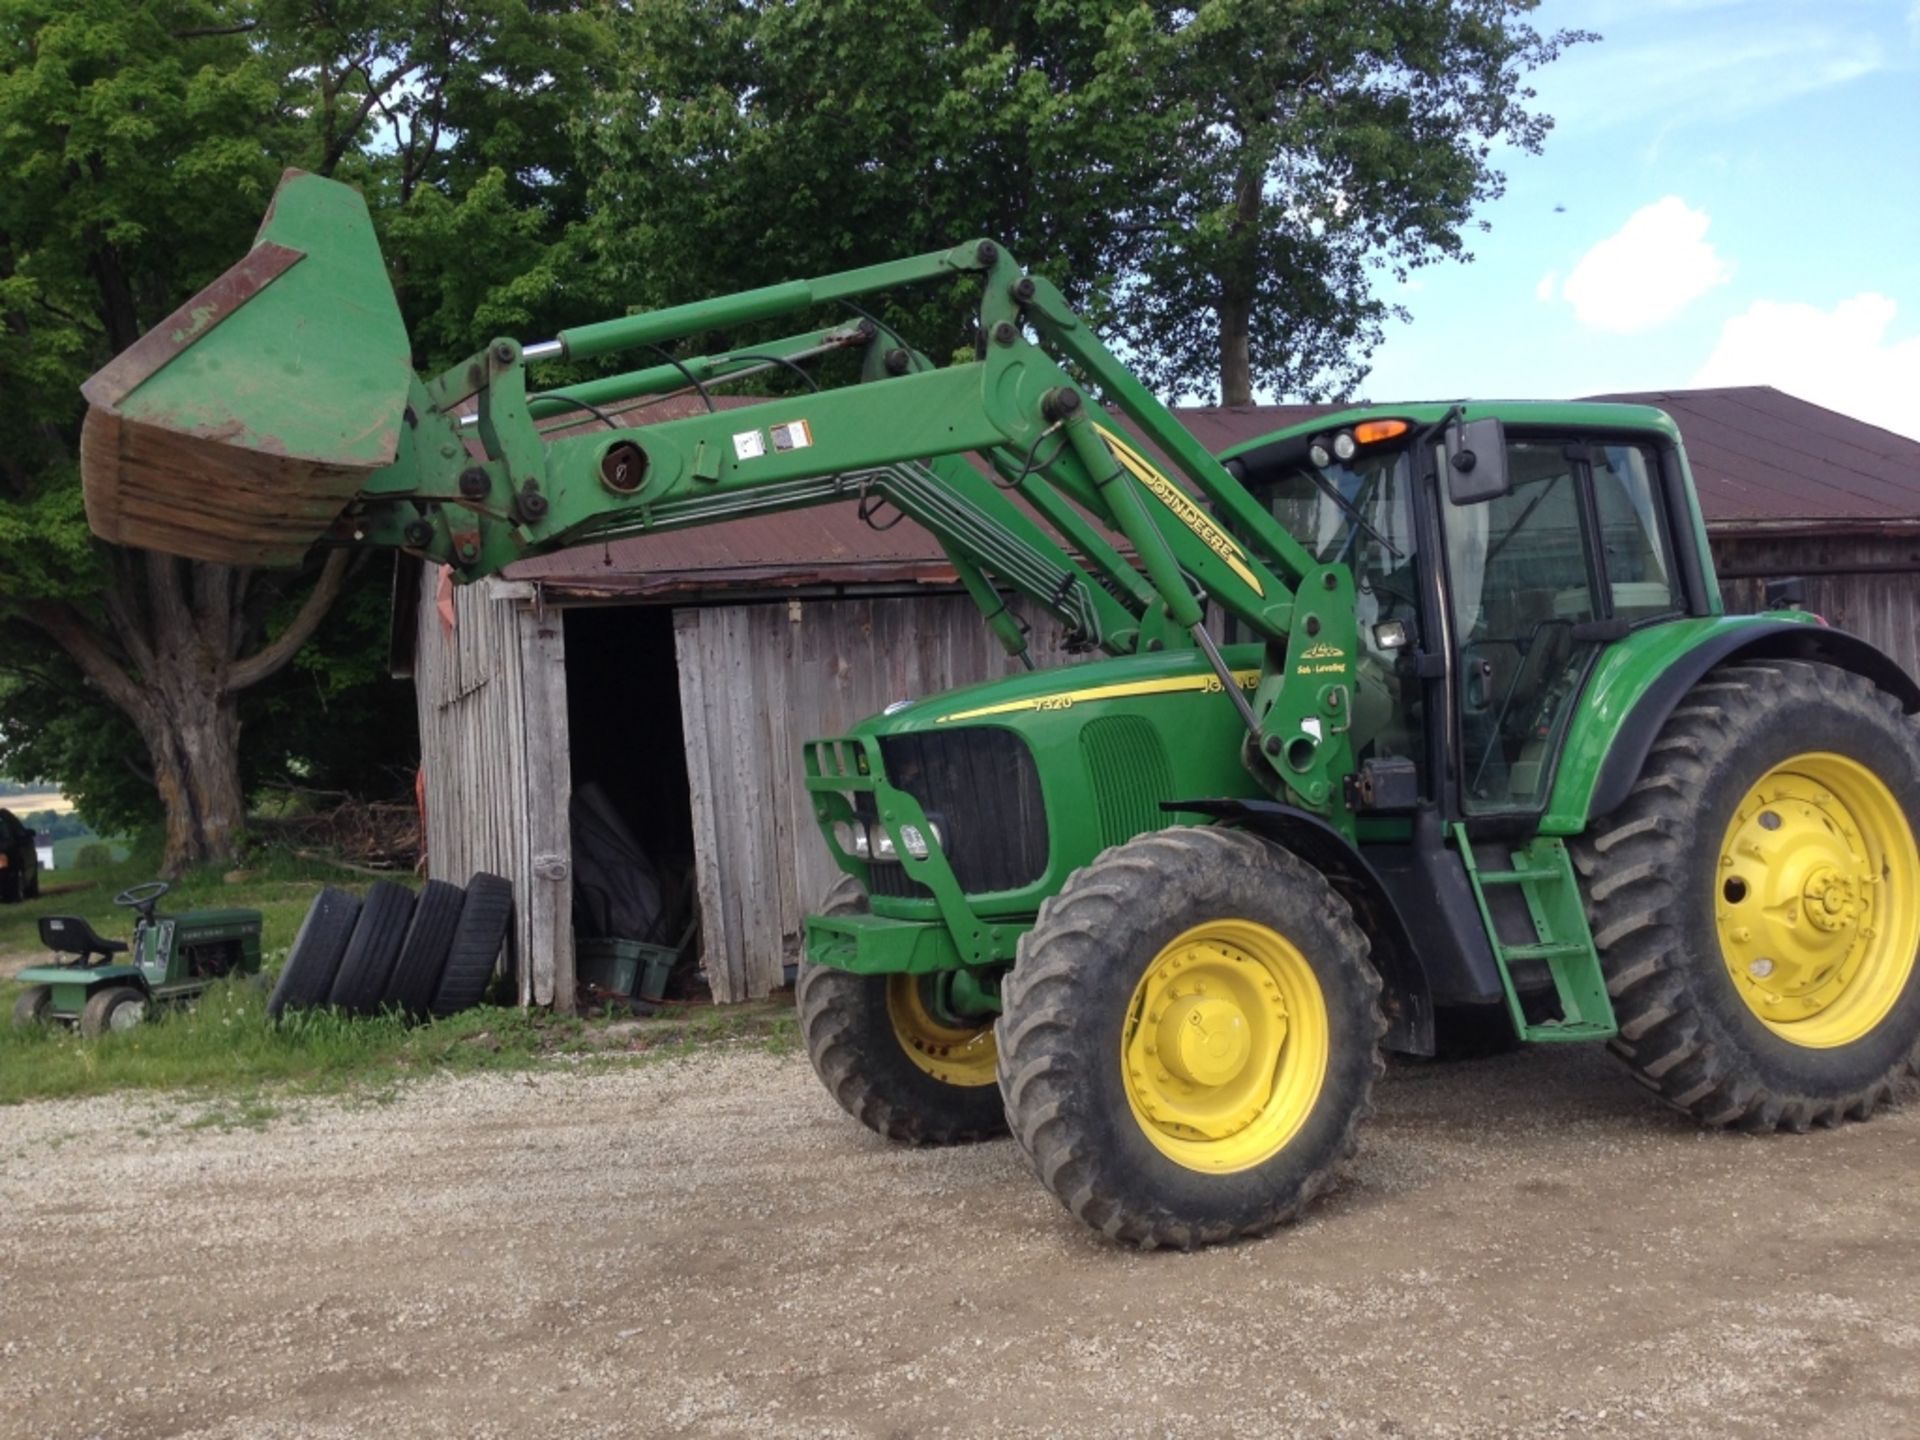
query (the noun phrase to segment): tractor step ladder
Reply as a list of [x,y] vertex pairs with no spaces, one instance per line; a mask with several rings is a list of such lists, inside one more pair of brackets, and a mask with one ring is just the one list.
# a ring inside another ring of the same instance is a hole
[[[1501,978],[1510,1015],[1521,1038],[1527,1042],[1596,1040],[1614,1036],[1617,1026],[1571,861],[1562,839],[1540,835],[1512,851],[1507,870],[1481,869],[1462,824],[1451,827],[1476,898]],[[1557,993],[1562,1018],[1535,1023],[1527,1018],[1511,969],[1515,962],[1544,961]],[[1517,886],[1525,901],[1536,939],[1527,943],[1508,943],[1501,939],[1487,893],[1490,886]]]

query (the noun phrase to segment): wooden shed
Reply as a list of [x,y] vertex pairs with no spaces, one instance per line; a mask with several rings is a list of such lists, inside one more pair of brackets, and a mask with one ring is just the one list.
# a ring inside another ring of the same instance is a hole
[[[396,607],[397,670],[416,679],[425,783],[429,871],[460,882],[478,868],[509,877],[519,901],[509,952],[522,1002],[570,1009],[575,1001],[568,799],[575,786],[597,781],[657,862],[696,875],[706,981],[720,1002],[768,994],[798,950],[802,918],[835,877],[797,776],[802,741],[838,732],[891,703],[1012,671],[931,539],[912,525],[874,530],[846,504],[703,529],[617,540],[520,563],[498,578],[457,589],[436,572],[405,572]],[[1683,432],[1731,608],[1758,609],[1767,577],[1807,576],[1809,607],[1873,641],[1920,675],[1920,444],[1766,388],[1607,396],[1661,405]],[[1250,406],[1179,411],[1200,440],[1214,451],[1295,422],[1326,407]],[[1055,638],[1045,617],[1031,617],[1039,661],[1055,658]]]

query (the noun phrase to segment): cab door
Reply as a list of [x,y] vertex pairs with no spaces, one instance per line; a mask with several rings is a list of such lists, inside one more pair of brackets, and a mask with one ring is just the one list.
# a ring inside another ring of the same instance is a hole
[[1511,489],[1495,498],[1464,504],[1442,499],[1453,655],[1458,803],[1464,816],[1538,813],[1547,802],[1560,740],[1591,665],[1600,650],[1640,624],[1676,613],[1680,598],[1655,449],[1631,439],[1509,435],[1505,452]]

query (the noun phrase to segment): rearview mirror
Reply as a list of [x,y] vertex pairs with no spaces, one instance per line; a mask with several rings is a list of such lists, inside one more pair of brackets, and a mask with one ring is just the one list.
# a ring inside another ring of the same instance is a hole
[[1450,425],[1445,434],[1446,473],[1448,496],[1455,505],[1466,505],[1481,503],[1508,495],[1512,491],[1503,426],[1499,419],[1487,418]]

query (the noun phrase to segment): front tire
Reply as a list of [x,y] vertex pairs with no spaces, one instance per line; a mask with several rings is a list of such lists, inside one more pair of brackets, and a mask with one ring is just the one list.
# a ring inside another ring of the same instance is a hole
[[97,992],[87,1000],[80,1016],[79,1027],[83,1037],[96,1038],[112,1033],[121,1033],[135,1028],[145,1020],[149,1004],[148,998],[140,989],[124,986],[112,986]]
[[1913,1065],[1920,1035],[1920,862],[1920,731],[1895,700],[1858,675],[1803,662],[1767,661],[1723,665],[1694,688],[1664,726],[1626,803],[1573,848],[1620,1031],[1611,1047],[1648,1089],[1705,1124],[1766,1131],[1869,1118]]
[[1265,1232],[1294,1218],[1331,1183],[1355,1144],[1381,1064],[1381,983],[1349,907],[1319,872],[1289,853],[1243,831],[1177,827],[1140,837],[1097,856],[1043,905],[1002,993],[1000,1084],[1014,1136],[1043,1184],[1077,1217],[1116,1241],[1186,1249]]
[[[891,1140],[908,1145],[944,1145],[979,1141],[1006,1133],[1007,1123],[995,1077],[995,1044],[992,1024],[954,1024],[939,1017],[936,997],[928,994],[936,976],[861,975],[817,965],[803,958],[795,988],[800,1028],[816,1074],[842,1108],[868,1128]],[[866,894],[849,875],[834,885],[822,907],[822,914],[860,913],[867,909]]]

